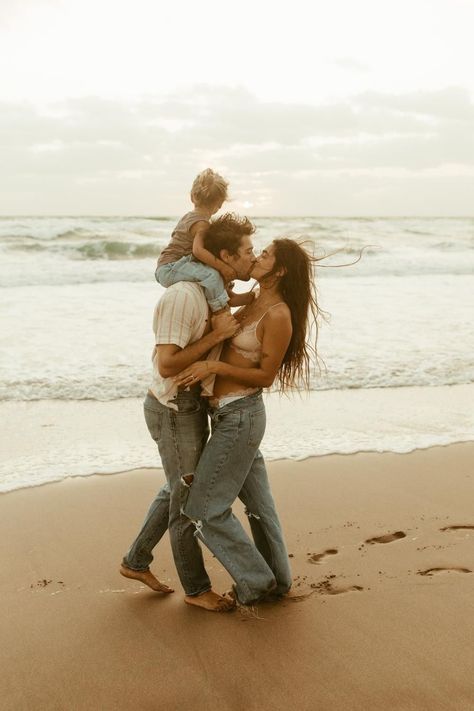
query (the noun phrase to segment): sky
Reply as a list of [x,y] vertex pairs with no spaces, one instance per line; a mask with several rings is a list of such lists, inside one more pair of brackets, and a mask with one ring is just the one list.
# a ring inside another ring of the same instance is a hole
[[144,0],[0,0],[0,215],[176,215],[188,210],[190,185],[197,172],[210,166],[230,180],[231,209],[253,215],[408,215],[473,215],[474,177],[474,0],[295,0],[291,2],[244,0],[231,4],[210,0],[164,3]]

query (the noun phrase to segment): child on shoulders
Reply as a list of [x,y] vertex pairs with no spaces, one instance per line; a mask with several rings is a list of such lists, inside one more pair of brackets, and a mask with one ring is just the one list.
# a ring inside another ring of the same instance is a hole
[[227,199],[228,184],[222,176],[210,169],[206,169],[195,178],[191,191],[191,200],[195,208],[180,219],[173,231],[170,242],[161,252],[155,274],[156,280],[166,288],[179,281],[191,281],[199,283],[203,288],[212,313],[217,313],[231,306],[241,306],[252,302],[254,297],[253,291],[238,295],[226,290],[226,285],[236,277],[234,270],[204,248],[204,236],[211,218]]

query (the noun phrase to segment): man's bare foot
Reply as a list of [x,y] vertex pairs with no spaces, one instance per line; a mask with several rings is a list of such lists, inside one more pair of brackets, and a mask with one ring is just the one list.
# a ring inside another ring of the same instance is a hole
[[184,596],[185,603],[210,611],[223,612],[227,612],[235,609],[236,604],[234,600],[228,598],[220,595],[213,591],[211,590],[195,596]]
[[174,590],[158,580],[150,570],[144,571],[136,571],[127,567],[122,564],[119,571],[122,576],[142,582],[156,592],[161,592],[167,594],[174,592]]

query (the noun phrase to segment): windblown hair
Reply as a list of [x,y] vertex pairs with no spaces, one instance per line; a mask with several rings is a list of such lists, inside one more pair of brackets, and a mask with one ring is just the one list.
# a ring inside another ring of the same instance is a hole
[[241,244],[242,237],[246,235],[251,236],[255,231],[255,227],[251,221],[246,217],[242,217],[232,213],[227,213],[213,220],[212,220],[204,236],[204,247],[216,257],[219,257],[221,249],[226,249],[230,255],[236,255]]
[[[318,259],[310,254],[303,244],[285,237],[273,240],[275,263],[273,269],[264,279],[270,278],[283,269],[283,276],[279,277],[278,288],[291,313],[292,329],[292,336],[278,373],[279,388],[283,393],[286,389],[302,386],[308,388],[310,375],[311,355],[318,363],[317,344],[319,322],[324,313],[318,305],[317,294],[314,278],[314,267]],[[311,319],[314,330],[314,334],[308,335],[308,324]]]
[[208,168],[197,175],[193,183],[191,190],[191,200],[196,207],[211,207],[219,201],[224,202],[227,198],[228,182],[219,174]]

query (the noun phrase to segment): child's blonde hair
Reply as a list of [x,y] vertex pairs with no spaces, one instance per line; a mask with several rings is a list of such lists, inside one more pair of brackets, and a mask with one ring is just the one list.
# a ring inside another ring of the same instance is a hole
[[191,200],[195,206],[211,207],[221,200],[224,202],[227,198],[227,194],[228,182],[219,174],[208,168],[197,175],[193,183],[191,191]]

